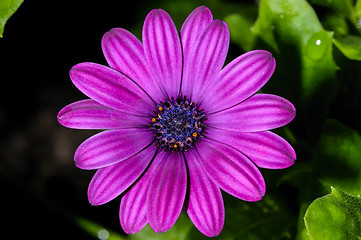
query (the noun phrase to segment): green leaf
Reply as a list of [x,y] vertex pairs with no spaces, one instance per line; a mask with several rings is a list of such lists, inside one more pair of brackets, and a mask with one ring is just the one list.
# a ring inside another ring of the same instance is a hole
[[75,217],[75,221],[79,226],[81,228],[90,235],[94,237],[94,239],[107,240],[125,240],[126,238],[122,236],[118,233],[105,228],[105,227],[101,225],[84,218],[77,217],[76,219]]
[[348,58],[352,60],[356,60],[361,61],[361,37],[348,35],[349,36],[341,37],[343,38],[334,39],[334,43],[344,55]]
[[253,27],[253,32],[258,39],[258,48],[264,48],[271,47],[271,51],[275,56],[277,63],[276,71],[274,76],[271,80],[273,84],[269,84],[265,87],[274,92],[291,100],[296,105],[299,121],[303,121],[303,125],[307,131],[309,139],[314,141],[320,127],[328,114],[328,110],[337,90],[335,75],[337,67],[333,59],[332,50],[332,42],[333,36],[332,32],[324,30],[316,14],[313,9],[306,0],[261,0],[258,19]]
[[313,159],[316,168],[315,170],[316,176],[314,176],[321,184],[321,188],[318,192],[326,192],[329,188],[331,186],[341,189],[351,194],[356,195],[361,193],[361,144],[361,136],[355,131],[345,126],[341,123],[335,120],[328,120],[325,125],[321,136],[320,141],[315,150]]
[[309,206],[306,212],[304,220],[308,234],[312,240],[326,239],[341,240],[354,240],[361,239],[361,230],[360,226],[361,216],[361,200],[359,197],[355,197],[332,187],[332,193],[317,199]]
[[4,28],[7,21],[15,12],[20,6],[23,1],[24,0],[1,0],[0,3],[0,37],[4,36],[3,35]]
[[230,31],[231,35],[231,41],[237,44],[245,51],[250,51],[252,47],[253,41],[253,36],[251,32],[251,27],[254,23],[248,18],[244,17],[244,15],[240,14],[233,14],[226,16],[224,20],[228,24]]
[[186,214],[182,213],[179,217],[177,221],[171,229],[164,233],[157,233],[147,224],[142,230],[135,234],[130,235],[128,236],[130,237],[126,239],[135,240],[182,240],[187,239],[187,236],[189,231],[193,225],[192,223]]

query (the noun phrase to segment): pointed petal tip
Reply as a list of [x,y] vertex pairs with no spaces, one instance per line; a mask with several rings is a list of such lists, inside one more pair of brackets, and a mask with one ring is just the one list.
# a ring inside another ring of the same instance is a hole
[[64,126],[65,126],[66,118],[67,120],[66,114],[71,110],[67,107],[69,106],[67,106],[63,108],[58,112],[57,116],[57,120],[59,123],[60,124]]
[[105,41],[109,39],[111,37],[121,34],[125,32],[129,32],[125,29],[121,28],[112,28],[104,34],[102,38],[102,45],[104,45]]
[[[274,70],[276,66],[276,61],[271,52],[265,50],[259,49],[261,50],[253,50],[249,52],[245,53],[246,54],[251,56],[254,55],[263,55],[263,59],[264,61],[268,63],[270,68]],[[260,59],[261,61],[262,59],[262,58]]]
[[130,227],[128,226],[123,226],[122,224],[122,228],[126,234],[134,234],[140,231],[140,228],[139,230],[135,228],[134,229],[131,225]]
[[147,16],[147,17],[150,16],[155,15],[159,15],[164,14],[169,15],[166,11],[160,8],[156,9],[154,9],[149,12]]
[[213,18],[211,10],[207,7],[203,5],[201,6],[200,6],[193,10],[191,13],[192,15],[192,13],[197,14],[206,14],[210,16],[212,17],[210,18]]
[[98,206],[103,204],[105,203],[102,203],[96,200],[97,199],[94,195],[94,194],[88,191],[88,200],[92,207],[93,206]]
[[205,236],[210,237],[216,237],[221,233],[223,226],[222,228],[215,230],[205,230],[201,231]]

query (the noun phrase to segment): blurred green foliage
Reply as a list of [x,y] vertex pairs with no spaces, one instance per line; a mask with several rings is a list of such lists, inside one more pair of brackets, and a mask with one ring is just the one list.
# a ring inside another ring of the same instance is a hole
[[7,21],[13,14],[16,11],[23,1],[24,0],[1,0],[0,3],[0,37],[4,36],[3,35],[4,28]]
[[317,199],[309,207],[305,215],[305,223],[311,240],[324,239],[331,239],[335,240],[342,239],[356,240],[361,238],[361,230],[360,226],[361,214],[361,201],[360,197],[355,197],[332,187],[332,193]]

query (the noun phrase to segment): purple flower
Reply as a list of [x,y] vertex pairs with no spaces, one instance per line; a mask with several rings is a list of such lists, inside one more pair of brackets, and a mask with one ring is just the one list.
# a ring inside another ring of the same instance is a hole
[[213,19],[210,10],[205,7],[199,7],[192,12],[185,21],[179,34],[169,14],[161,9],[152,10],[145,19],[143,30],[143,43],[125,29],[115,28],[106,33],[102,40],[102,49],[110,68],[94,63],[79,63],[70,70],[70,77],[76,87],[90,98],[70,104],[59,112],[58,121],[66,127],[81,129],[109,129],[91,137],[81,144],[75,153],[75,164],[82,169],[98,169],[89,185],[88,196],[91,205],[102,205],[122,194],[119,216],[121,225],[127,233],[136,233],[148,223],[157,232],[164,232],[171,228],[176,221],[185,203],[188,215],[199,231],[208,236],[219,235],[224,223],[224,206],[220,189],[240,199],[247,201],[258,201],[265,195],[265,182],[257,167],[275,169],[286,168],[293,164],[296,158],[294,150],[284,139],[269,131],[289,123],[295,117],[295,107],[288,101],[272,94],[255,94],[271,77],[275,68],[275,60],[269,52],[261,50],[251,51],[238,57],[223,68],[229,45],[229,30],[225,22]]

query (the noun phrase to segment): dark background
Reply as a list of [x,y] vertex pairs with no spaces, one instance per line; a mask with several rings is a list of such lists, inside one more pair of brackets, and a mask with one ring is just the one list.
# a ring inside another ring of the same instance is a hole
[[101,49],[101,39],[104,33],[115,26],[129,29],[142,22],[149,11],[157,6],[156,1],[81,1],[77,0],[49,1],[25,0],[18,10],[7,22],[3,37],[0,41],[1,80],[0,123],[1,132],[0,145],[0,162],[1,238],[8,236],[12,239],[32,238],[37,239],[93,239],[76,225],[74,217],[79,216],[105,224],[107,228],[122,232],[118,218],[119,201],[115,200],[103,206],[91,207],[87,199],[87,186],[94,172],[77,169],[73,162],[73,154],[78,145],[95,132],[68,129],[59,125],[56,118],[57,112],[63,107],[71,102],[85,98],[72,84],[68,75],[70,68],[77,63],[87,61],[106,64]]

